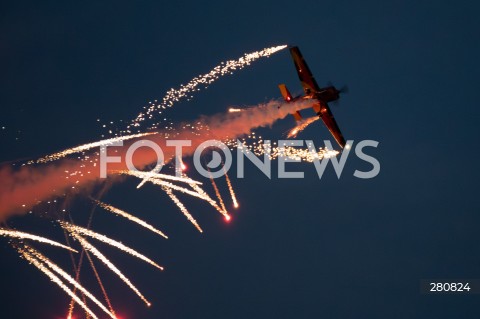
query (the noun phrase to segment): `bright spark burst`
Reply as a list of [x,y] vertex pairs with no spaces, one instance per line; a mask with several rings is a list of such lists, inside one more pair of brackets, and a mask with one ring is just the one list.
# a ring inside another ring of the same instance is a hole
[[67,246],[57,242],[44,237],[39,236],[27,233],[14,230],[0,229],[0,236],[10,237],[11,238],[26,239],[35,241],[66,249],[72,252],[78,253],[78,251]]
[[[106,302],[109,308],[111,313],[115,315],[115,312],[112,306],[112,305],[105,288],[102,282],[98,272],[88,251],[84,249],[83,251],[88,260],[92,270],[95,276],[103,295]],[[67,317],[68,319],[72,319],[73,317],[73,312],[75,304],[75,301],[72,299],[69,306],[68,316]],[[76,273],[78,277],[80,273],[78,269]],[[88,315],[87,318],[88,319]]]
[[88,229],[62,221],[59,221],[60,225],[66,230],[73,234],[78,234],[90,237],[98,240],[116,248],[137,258],[163,271],[163,268],[153,261],[147,257],[133,249],[123,244],[104,235],[100,234]]
[[120,209],[108,204],[98,200],[94,200],[92,201],[107,211],[111,212],[112,213],[125,218],[161,236],[167,239],[168,239],[168,236],[166,235],[161,231],[157,229],[143,220]]

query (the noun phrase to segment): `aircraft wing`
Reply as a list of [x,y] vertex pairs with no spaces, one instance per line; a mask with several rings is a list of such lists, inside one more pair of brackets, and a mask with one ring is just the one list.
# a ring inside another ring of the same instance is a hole
[[290,50],[300,81],[304,90],[307,95],[311,94],[311,93],[319,91],[320,89],[306,62],[303,57],[298,47],[291,47]]
[[335,119],[328,106],[327,103],[321,102],[321,110],[318,114],[321,118],[324,123],[340,147],[344,148],[346,142],[337,124]]

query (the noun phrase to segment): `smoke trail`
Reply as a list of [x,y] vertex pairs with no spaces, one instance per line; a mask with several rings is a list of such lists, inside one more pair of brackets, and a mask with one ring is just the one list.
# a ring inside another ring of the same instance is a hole
[[[50,165],[46,164],[39,166],[27,166],[14,170],[8,166],[0,170],[0,220],[8,218],[10,215],[23,213],[39,202],[64,194],[68,191],[74,191],[81,186],[85,186],[99,179],[99,166],[93,158],[98,155],[93,154],[89,161],[66,159],[54,163]],[[188,139],[192,140],[192,147],[184,147],[184,155],[188,156],[193,154],[197,146],[207,139],[215,138],[220,139],[235,138],[242,135],[250,133],[253,128],[272,125],[276,121],[284,118],[295,111],[311,107],[311,100],[302,100],[294,103],[286,103],[278,101],[272,101],[268,103],[246,109],[242,112],[226,113],[219,114],[208,117],[204,116],[194,122],[195,124],[186,129],[187,125],[181,126],[174,138],[181,139]],[[140,169],[156,161],[156,154],[150,150],[139,148],[134,157],[134,164]],[[165,141],[171,136],[166,132],[157,132],[158,134],[145,137],[157,143],[164,151],[166,159],[175,158],[173,148],[165,146]],[[110,173],[120,170],[126,170],[125,163],[110,163],[108,167]],[[119,155],[125,154],[127,145],[123,148],[116,148]],[[190,127],[195,126],[195,131]]]

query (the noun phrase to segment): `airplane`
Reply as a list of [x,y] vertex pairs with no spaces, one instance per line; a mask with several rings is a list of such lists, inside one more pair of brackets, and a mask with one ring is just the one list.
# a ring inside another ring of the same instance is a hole
[[[340,147],[344,148],[346,143],[344,138],[327,103],[339,99],[340,95],[345,90],[339,90],[332,85],[322,88],[319,87],[300,51],[298,47],[290,47],[290,52],[301,83],[304,91],[305,95],[293,98],[285,84],[279,84],[280,91],[283,97],[286,102],[292,102],[301,99],[313,99],[315,101],[312,107],[315,112],[322,120]],[[301,121],[302,117],[299,111],[297,111],[291,115],[293,115],[296,121]]]

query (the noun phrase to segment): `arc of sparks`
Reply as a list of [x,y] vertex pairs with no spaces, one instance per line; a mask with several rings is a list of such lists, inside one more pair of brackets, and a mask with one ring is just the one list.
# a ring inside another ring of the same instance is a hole
[[39,260],[48,266],[52,270],[62,277],[80,291],[91,300],[103,311],[113,319],[117,319],[114,313],[108,310],[99,300],[80,284],[72,277],[61,268],[54,263],[48,258],[42,254],[38,251],[29,246],[25,245],[25,247],[31,255],[35,256]]
[[44,237],[39,236],[28,233],[18,231],[14,230],[0,229],[0,236],[2,236],[21,239],[27,239],[47,244],[65,249],[75,253],[78,253],[78,251],[72,248],[57,242]]
[[141,137],[157,134],[156,132],[148,132],[146,133],[142,133],[129,135],[107,139],[81,145],[71,148],[55,153],[46,156],[38,159],[35,161],[30,161],[26,164],[41,163],[45,163],[63,158],[69,155],[89,150],[96,147],[112,145],[114,142],[124,141]]
[[180,210],[185,216],[197,229],[200,233],[203,233],[203,231],[196,220],[195,219],[190,213],[184,205],[172,191],[172,189],[164,186],[162,188],[170,198],[177,206]]
[[84,248],[89,251],[101,261],[113,272],[126,284],[130,287],[131,290],[135,292],[140,299],[150,308],[151,304],[145,297],[131,282],[112,262],[95,247],[91,244],[84,238],[76,233],[71,233],[80,243]]
[[147,257],[133,249],[121,243],[106,236],[76,225],[74,225],[64,221],[59,221],[60,225],[69,232],[73,234],[79,234],[87,236],[96,239],[125,252],[149,264],[161,270],[165,269]]
[[125,218],[151,231],[167,239],[168,239],[168,236],[164,234],[164,233],[148,223],[141,219],[122,210],[113,206],[98,200],[92,199],[92,201],[105,210],[112,213]]
[[[256,60],[263,57],[267,57],[288,47],[285,45],[281,45],[263,49],[263,50],[248,53],[236,60],[230,60],[223,62],[216,66],[209,72],[195,77],[185,85],[183,84],[177,89],[173,88],[168,91],[160,103],[150,103],[150,105],[145,112],[141,112],[126,128],[125,132],[131,133],[132,127],[139,127],[141,123],[147,119],[152,119],[154,110],[165,109],[171,107],[177,102],[186,97],[193,97],[192,93],[200,90],[199,86],[206,88],[212,83],[221,77],[231,73],[232,75],[235,70],[240,70],[249,65]],[[157,123],[154,128],[158,125]]]
[[63,283],[63,281],[50,270],[40,261],[35,257],[24,249],[20,248],[16,248],[22,256],[33,265],[42,272],[48,277],[49,277],[51,281],[58,285],[61,289],[77,302],[89,315],[95,319],[99,319],[92,310],[69,288]]

